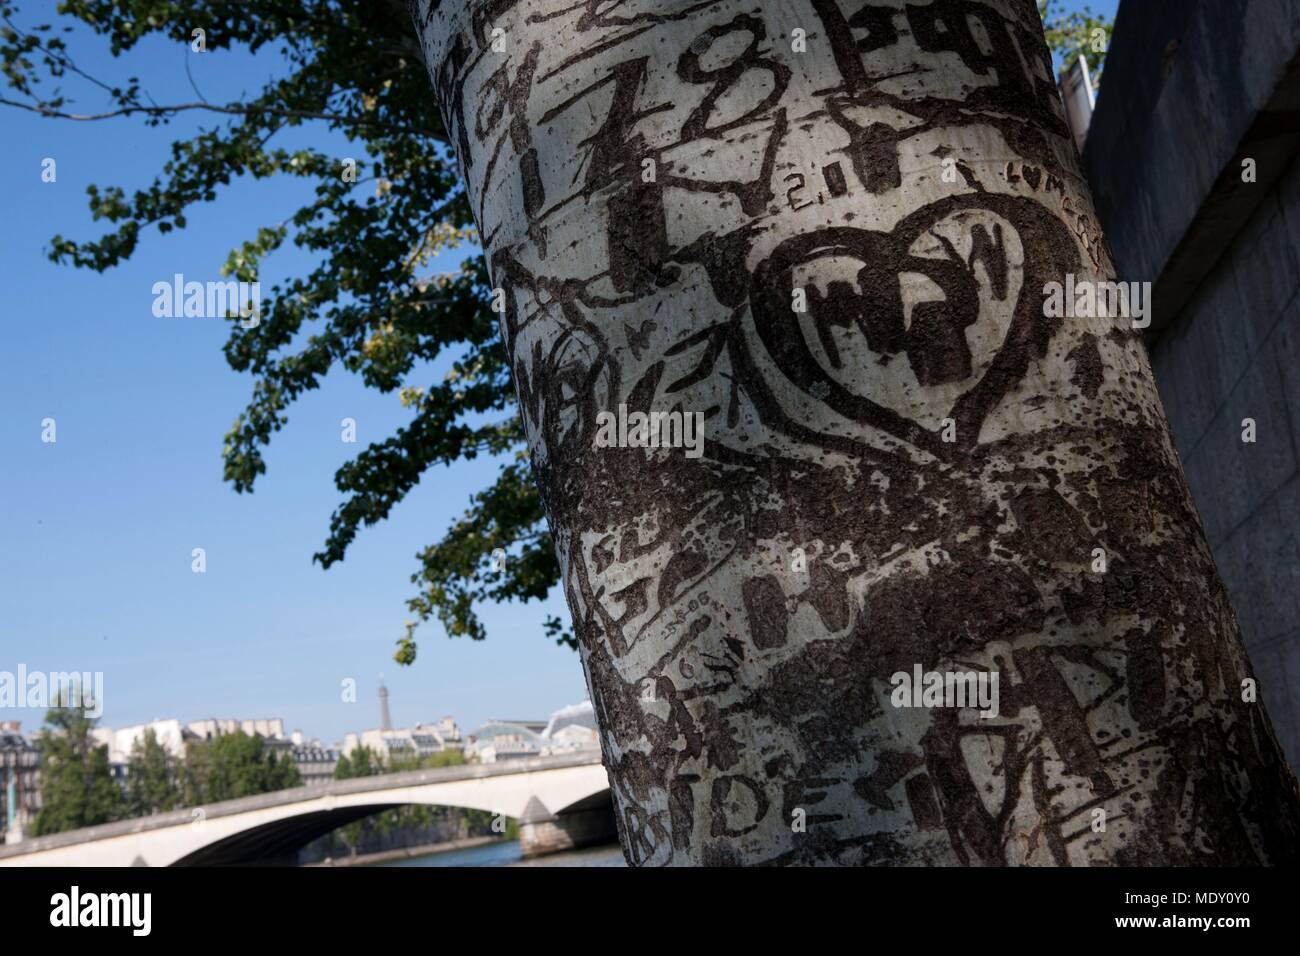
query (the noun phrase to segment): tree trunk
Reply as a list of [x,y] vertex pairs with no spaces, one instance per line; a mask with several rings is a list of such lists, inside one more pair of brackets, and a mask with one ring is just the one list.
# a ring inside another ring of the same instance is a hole
[[[1074,291],[1115,277],[1063,114],[1033,0],[716,0],[418,0],[413,13],[500,297],[503,333],[598,720],[625,853],[631,864],[1248,864],[1296,858],[1300,821],[1296,784],[1273,733],[1169,436],[1140,332],[1124,317],[1090,317]],[[650,447],[638,411],[703,416],[703,446],[659,423],[664,447]]]

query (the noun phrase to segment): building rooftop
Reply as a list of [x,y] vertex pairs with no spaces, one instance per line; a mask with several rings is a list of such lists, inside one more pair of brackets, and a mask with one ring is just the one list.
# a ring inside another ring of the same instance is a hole
[[577,726],[594,731],[598,731],[594,711],[594,707],[589,699],[578,704],[567,706],[553,713],[541,736],[550,737],[566,727]]

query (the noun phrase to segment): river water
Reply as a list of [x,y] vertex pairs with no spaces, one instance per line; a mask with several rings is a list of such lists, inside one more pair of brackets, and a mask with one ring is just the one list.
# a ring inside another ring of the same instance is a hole
[[567,866],[621,867],[625,865],[621,849],[617,844],[558,853],[523,861],[518,841],[511,840],[429,854],[422,856],[376,864],[385,867],[471,867],[494,866]]

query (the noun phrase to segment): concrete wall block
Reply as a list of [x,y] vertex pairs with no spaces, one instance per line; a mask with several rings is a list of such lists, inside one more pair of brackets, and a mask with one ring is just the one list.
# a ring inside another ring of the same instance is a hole
[[1300,630],[1282,637],[1256,652],[1251,651],[1251,662],[1259,683],[1260,697],[1267,709],[1278,737],[1293,769],[1300,768],[1300,710],[1297,706],[1295,689],[1300,686]]
[[[1277,609],[1277,633],[1292,630],[1300,632],[1300,474],[1289,482],[1274,500],[1274,522],[1279,531],[1280,543],[1274,555],[1275,563],[1264,570],[1274,584],[1274,605]],[[1300,683],[1293,688],[1300,692]]]
[[1237,614],[1247,648],[1252,649],[1277,639],[1280,635],[1300,630],[1300,526],[1296,517],[1300,512],[1300,476],[1294,476],[1277,496],[1260,508],[1216,549],[1214,555]]
[[[1252,504],[1252,510],[1280,489],[1298,470],[1284,383],[1284,374],[1277,357],[1265,345],[1223,408],[1228,426],[1236,429],[1236,445],[1230,450],[1240,454],[1248,497]],[[1242,420],[1252,418],[1256,426],[1256,442],[1252,444],[1241,442]],[[1237,522],[1246,516],[1239,515]]]
[[1192,494],[1202,518],[1207,539],[1212,549],[1217,549],[1237,525],[1250,514],[1252,503],[1246,491],[1245,465],[1237,447],[1240,443],[1240,429],[1228,427],[1231,423],[1222,411],[1214,419],[1194,451],[1184,457],[1185,472]]
[[1284,309],[1283,315],[1266,347],[1273,352],[1282,371],[1282,386],[1290,418],[1293,446],[1300,453],[1300,294]]
[[[1240,316],[1241,324],[1252,340],[1252,348],[1258,348],[1275,325],[1283,310],[1300,289],[1300,255],[1291,239],[1281,202],[1281,190],[1275,189],[1261,204],[1230,250],[1231,261],[1236,273],[1241,299],[1251,304]],[[1300,216],[1300,208],[1295,208],[1292,217]]]
[[[1178,448],[1186,461],[1202,441],[1211,423],[1224,404],[1230,371],[1222,367],[1216,315],[1206,303],[1196,299],[1156,344],[1151,353],[1154,373],[1164,401]],[[1230,379],[1234,385],[1244,368]],[[1230,274],[1226,285],[1235,291]]]
[[1206,323],[1208,335],[1202,340],[1202,346],[1213,350],[1213,378],[1203,380],[1204,386],[1213,388],[1220,397],[1220,404],[1231,394],[1246,372],[1259,345],[1254,336],[1248,316],[1253,312],[1241,290],[1242,275],[1233,261],[1222,261],[1199,289],[1188,320]]
[[[1132,42],[1144,44],[1140,57],[1129,50],[1127,60],[1141,59],[1143,68],[1120,62],[1120,29],[1108,79],[1128,82],[1132,103],[1111,99],[1100,102],[1094,123],[1099,149],[1085,153],[1085,164],[1094,183],[1115,177],[1114,188],[1104,189],[1105,224],[1115,235],[1111,238],[1126,278],[1139,278],[1138,273],[1159,273],[1184,237],[1208,192],[1236,151],[1247,129],[1272,95],[1295,50],[1292,41],[1299,15],[1296,0],[1194,0],[1177,4],[1125,4],[1117,27],[1133,31]],[[1135,196],[1150,195],[1158,211],[1150,224],[1130,206]],[[1217,118],[1212,125],[1203,121],[1208,114]]]
[[[1171,70],[1155,109],[1182,122],[1176,133],[1184,149],[1166,150],[1170,154],[1187,152],[1195,168],[1183,170],[1179,178],[1184,187],[1200,186],[1199,193],[1190,197],[1193,204],[1182,211],[1194,213],[1204,195],[1204,186],[1216,180],[1227,157],[1273,89],[1270,81],[1261,82],[1252,71],[1252,39],[1246,33],[1242,7],[1248,6],[1247,0],[1221,0],[1209,3],[1199,0],[1197,12],[1181,37]],[[1203,119],[1206,115],[1218,118],[1212,134]]]
[[1287,244],[1294,250],[1300,249],[1300,155],[1298,155],[1278,183],[1278,201],[1282,210],[1288,233]]
[[1251,39],[1251,55],[1269,63],[1284,62],[1300,45],[1300,0],[1249,0],[1245,7],[1243,22],[1245,34]]
[[[1205,521],[1207,536],[1212,548],[1218,545],[1297,472],[1296,455],[1278,357],[1265,350],[1260,353],[1190,455],[1184,456],[1188,480]],[[1242,442],[1243,422],[1246,417],[1255,420],[1256,442]]]

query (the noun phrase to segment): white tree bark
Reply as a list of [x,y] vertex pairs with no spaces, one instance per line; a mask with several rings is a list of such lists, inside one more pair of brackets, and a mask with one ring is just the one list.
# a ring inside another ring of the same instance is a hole
[[[1113,280],[1114,272],[1066,126],[1033,0],[420,0],[412,10],[504,307],[503,333],[598,717],[625,853],[632,864],[768,863],[931,864],[1256,863],[1296,856],[1297,790],[1261,705],[1249,697],[1250,668],[1173,450],[1140,335],[1127,320],[1054,316],[1045,285]],[[681,448],[600,447],[601,412],[702,412],[705,441],[700,458]],[[998,688],[997,717],[972,706],[897,706],[894,675],[971,671]]]

